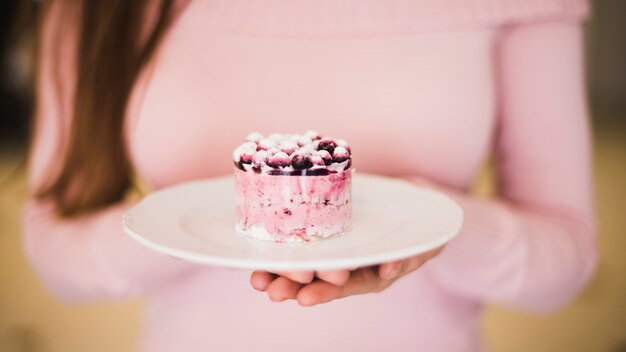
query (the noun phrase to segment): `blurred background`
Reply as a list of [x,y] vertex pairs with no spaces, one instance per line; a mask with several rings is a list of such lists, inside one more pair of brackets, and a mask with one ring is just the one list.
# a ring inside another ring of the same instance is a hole
[[[626,352],[626,220],[626,0],[595,0],[593,4],[593,19],[586,24],[588,89],[591,104],[594,135],[596,202],[600,228],[600,265],[595,279],[569,306],[557,313],[546,316],[534,315],[495,306],[487,308],[483,321],[487,344],[494,352],[513,351],[571,351]],[[106,351],[129,352],[135,350],[142,301],[138,301],[81,306],[66,306],[49,294],[38,280],[23,256],[20,240],[19,219],[26,195],[24,161],[30,110],[29,97],[24,94],[22,70],[28,59],[12,49],[15,43],[9,41],[11,25],[17,18],[15,14],[16,1],[0,1],[0,293],[0,352],[41,352]],[[491,168],[486,164],[483,174],[476,182],[475,192],[486,195],[492,191]]]

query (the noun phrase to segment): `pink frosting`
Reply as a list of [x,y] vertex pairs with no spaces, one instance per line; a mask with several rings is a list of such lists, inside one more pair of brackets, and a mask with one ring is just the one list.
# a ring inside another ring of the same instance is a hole
[[351,170],[322,176],[292,176],[259,174],[234,168],[236,184],[236,213],[238,229],[252,237],[282,242],[304,242],[334,237],[342,234],[349,228],[352,214],[351,193]]

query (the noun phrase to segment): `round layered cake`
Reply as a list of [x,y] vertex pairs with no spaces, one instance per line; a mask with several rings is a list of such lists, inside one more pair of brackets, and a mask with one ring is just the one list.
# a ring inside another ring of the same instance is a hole
[[344,140],[325,137],[314,131],[309,131],[302,135],[274,133],[266,137],[256,132],[248,135],[246,142],[237,147],[233,153],[236,193],[236,228],[248,236],[259,239],[280,242],[305,242],[331,238],[342,235],[350,228],[352,211],[351,196],[352,163],[350,146]]

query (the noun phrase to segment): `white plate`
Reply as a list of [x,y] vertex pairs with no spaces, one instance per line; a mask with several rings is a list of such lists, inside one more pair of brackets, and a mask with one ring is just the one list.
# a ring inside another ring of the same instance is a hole
[[462,224],[463,212],[452,200],[437,192],[397,179],[355,173],[353,181],[353,225],[351,231],[338,238],[306,243],[276,243],[248,238],[235,230],[234,178],[230,177],[188,183],[154,192],[126,212],[123,217],[124,230],[138,242],[156,251],[193,262],[237,268],[274,271],[347,269],[401,259],[433,249],[447,242],[457,234]]

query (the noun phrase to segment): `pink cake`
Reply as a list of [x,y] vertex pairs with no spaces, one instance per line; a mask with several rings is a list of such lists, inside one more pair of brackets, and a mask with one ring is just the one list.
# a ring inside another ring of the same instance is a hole
[[350,228],[352,210],[351,197],[351,150],[346,141],[323,137],[314,131],[308,131],[304,135],[272,134],[266,137],[258,133],[252,133],[247,137],[247,141],[234,150],[233,154],[236,189],[236,228],[250,237],[278,242],[306,242],[336,237],[346,232]]

